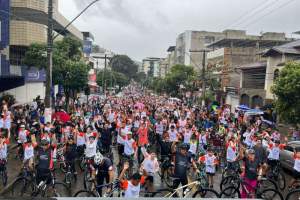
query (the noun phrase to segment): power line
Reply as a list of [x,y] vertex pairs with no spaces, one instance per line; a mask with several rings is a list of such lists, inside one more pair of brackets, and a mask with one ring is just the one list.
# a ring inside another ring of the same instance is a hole
[[242,28],[244,28],[256,23],[258,21],[267,16],[271,14],[275,11],[279,9],[283,8],[287,6],[296,0],[291,0],[287,2],[286,2],[275,8],[271,10],[264,15],[252,21],[249,21],[251,22],[247,24]]
[[251,18],[252,17],[260,13],[261,12],[262,12],[270,6],[276,5],[275,4],[279,1],[281,0],[274,0],[273,2],[273,0],[270,2],[268,1],[266,2],[267,4],[261,7],[257,10],[247,17],[248,19],[243,20],[235,25],[235,27],[236,27],[244,23],[245,22],[249,21]]
[[225,29],[229,28],[231,27],[242,20],[243,19],[249,14],[251,13],[258,8],[263,5],[270,1],[271,0],[268,0],[262,4],[260,3],[256,5],[241,15],[237,18],[235,19],[233,23],[229,24],[222,29]]

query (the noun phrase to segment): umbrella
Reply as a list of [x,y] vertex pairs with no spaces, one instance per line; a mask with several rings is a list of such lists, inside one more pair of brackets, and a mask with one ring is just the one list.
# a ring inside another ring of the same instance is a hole
[[245,115],[251,116],[252,115],[263,115],[264,113],[264,112],[258,109],[249,109],[251,110],[247,110],[245,113]]
[[251,109],[246,105],[240,105],[236,107],[238,110],[241,110],[246,111]]
[[61,111],[54,113],[54,114],[52,118],[55,118],[64,123],[68,122],[69,120],[70,122],[70,115],[63,111]]

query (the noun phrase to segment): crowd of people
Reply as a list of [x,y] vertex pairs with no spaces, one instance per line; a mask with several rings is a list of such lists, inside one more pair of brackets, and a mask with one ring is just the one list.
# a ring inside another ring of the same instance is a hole
[[[124,197],[138,197],[142,187],[153,192],[158,173],[162,174],[161,179],[164,180],[164,171],[168,168],[161,165],[167,158],[171,162],[174,179],[174,188],[188,183],[192,175],[199,172],[199,164],[204,166],[209,188],[217,188],[214,178],[219,169],[231,168],[240,172],[248,184],[255,187],[258,179],[279,162],[279,153],[287,141],[287,137],[281,134],[273,128],[264,126],[260,116],[254,116],[246,122],[243,111],[233,109],[228,106],[211,105],[204,107],[191,106],[182,101],[169,101],[167,97],[154,95],[145,95],[136,87],[129,86],[122,91],[123,95],[115,96],[107,96],[104,100],[98,99],[84,103],[77,101],[69,108],[67,113],[63,108],[65,103],[58,102],[51,122],[46,122],[43,116],[44,110],[40,100],[31,105],[23,105],[10,108],[4,100],[1,106],[0,129],[0,156],[1,164],[7,166],[8,145],[18,144],[17,151],[15,155],[29,171],[36,171],[37,182],[44,181],[48,183],[51,181],[51,171],[55,166],[58,159],[58,150],[61,145],[65,161],[65,165],[69,166],[75,177],[78,173],[77,160],[83,158],[91,172],[90,180],[94,181],[94,188],[101,189],[95,186],[107,183],[111,183],[118,178],[124,191]],[[296,149],[295,153],[294,178],[300,178],[300,149]],[[294,139],[298,139],[295,132]],[[116,151],[112,151],[113,147],[116,147]],[[243,190],[242,197],[246,195]],[[240,169],[238,163],[242,163]]]

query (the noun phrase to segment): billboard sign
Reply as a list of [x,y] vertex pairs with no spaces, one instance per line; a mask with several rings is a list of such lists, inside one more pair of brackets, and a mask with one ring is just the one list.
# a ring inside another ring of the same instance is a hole
[[87,55],[90,55],[92,51],[92,41],[85,40],[83,46],[83,53]]
[[40,69],[35,68],[31,68],[26,70],[25,71],[25,81],[28,82],[45,82],[46,80],[46,73],[44,69],[38,70]]

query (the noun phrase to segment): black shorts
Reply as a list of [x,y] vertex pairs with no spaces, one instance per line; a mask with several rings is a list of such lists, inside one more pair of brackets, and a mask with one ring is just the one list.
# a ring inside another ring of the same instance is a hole
[[268,159],[267,162],[268,165],[272,168],[276,167],[277,163],[278,165],[279,160],[274,160]]
[[300,179],[300,172],[299,172],[295,170],[293,172],[293,178],[298,179]]
[[214,176],[215,174],[216,173],[212,173],[206,172],[206,174],[210,176]]

